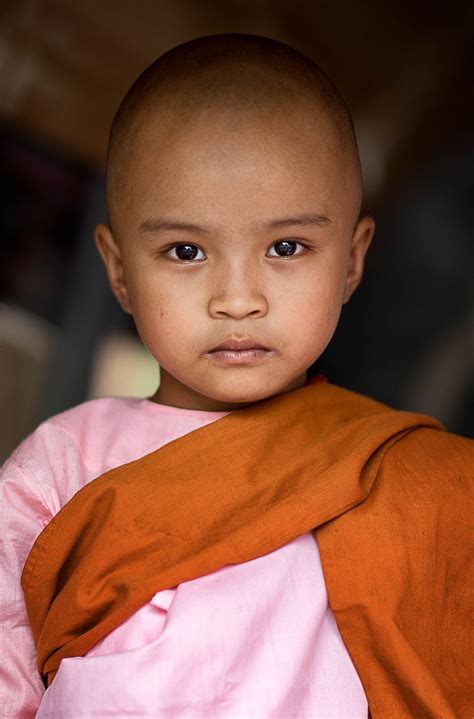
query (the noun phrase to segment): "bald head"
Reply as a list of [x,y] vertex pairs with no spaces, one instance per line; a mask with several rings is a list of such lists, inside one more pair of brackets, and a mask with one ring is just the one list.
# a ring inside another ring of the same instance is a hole
[[152,125],[156,131],[168,127],[192,127],[200,119],[226,116],[237,132],[248,124],[294,114],[324,128],[336,161],[343,162],[347,172],[357,186],[357,194],[361,197],[361,177],[359,156],[351,116],[341,96],[322,70],[306,56],[280,42],[255,35],[225,34],[198,38],[172,49],[160,57],[141,74],[124,97],[113,121],[110,135],[107,163],[107,199],[110,220],[113,226],[116,211],[127,188],[127,179],[141,137]]

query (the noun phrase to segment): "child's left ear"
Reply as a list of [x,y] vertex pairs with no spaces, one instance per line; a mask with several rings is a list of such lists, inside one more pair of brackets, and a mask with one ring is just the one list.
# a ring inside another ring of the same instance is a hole
[[368,216],[364,216],[358,221],[353,235],[347,275],[343,301],[343,305],[348,301],[359,284],[363,273],[365,256],[373,237],[375,228],[375,223],[372,217]]

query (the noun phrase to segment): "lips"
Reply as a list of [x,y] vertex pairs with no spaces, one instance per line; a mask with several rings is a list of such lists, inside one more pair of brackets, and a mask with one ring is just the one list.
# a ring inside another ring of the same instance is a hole
[[211,352],[222,350],[230,350],[237,351],[253,349],[259,349],[268,350],[271,349],[252,338],[245,338],[239,339],[230,337],[225,339],[208,351]]

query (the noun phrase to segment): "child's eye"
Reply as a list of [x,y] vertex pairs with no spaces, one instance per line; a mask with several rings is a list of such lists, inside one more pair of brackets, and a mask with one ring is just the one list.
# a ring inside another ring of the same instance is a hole
[[[167,250],[166,250],[164,254],[168,255],[179,261],[188,262],[192,262],[197,259],[202,261],[203,257],[196,257],[200,251],[204,256],[204,254],[195,244],[180,244],[173,246]],[[268,256],[283,258],[301,254],[303,252],[297,252],[295,247],[299,245],[304,251],[305,247],[302,243],[292,240],[282,240],[273,244],[270,249],[277,248],[277,254],[273,254]],[[174,255],[170,254],[173,252],[177,253]]]
[[282,240],[273,244],[271,248],[276,247],[281,254],[271,255],[269,256],[276,257],[288,257],[292,256],[302,254],[302,252],[296,252],[295,246],[300,245],[304,250],[306,246],[301,243],[294,240]]
[[176,256],[170,255],[175,259],[185,261],[191,261],[195,259],[198,252],[203,252],[196,245],[190,244],[180,244],[172,247],[168,249],[164,254],[169,255],[172,251],[176,251]]

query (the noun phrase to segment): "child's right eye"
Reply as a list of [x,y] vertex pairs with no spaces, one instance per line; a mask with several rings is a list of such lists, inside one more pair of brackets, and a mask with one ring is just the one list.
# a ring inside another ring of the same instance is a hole
[[[190,244],[180,244],[172,247],[165,251],[164,255],[165,254],[177,260],[181,261],[185,261],[189,262],[196,259],[197,252],[203,252],[196,245]],[[176,251],[176,255],[174,256],[169,253]],[[202,258],[198,258],[201,260]]]

